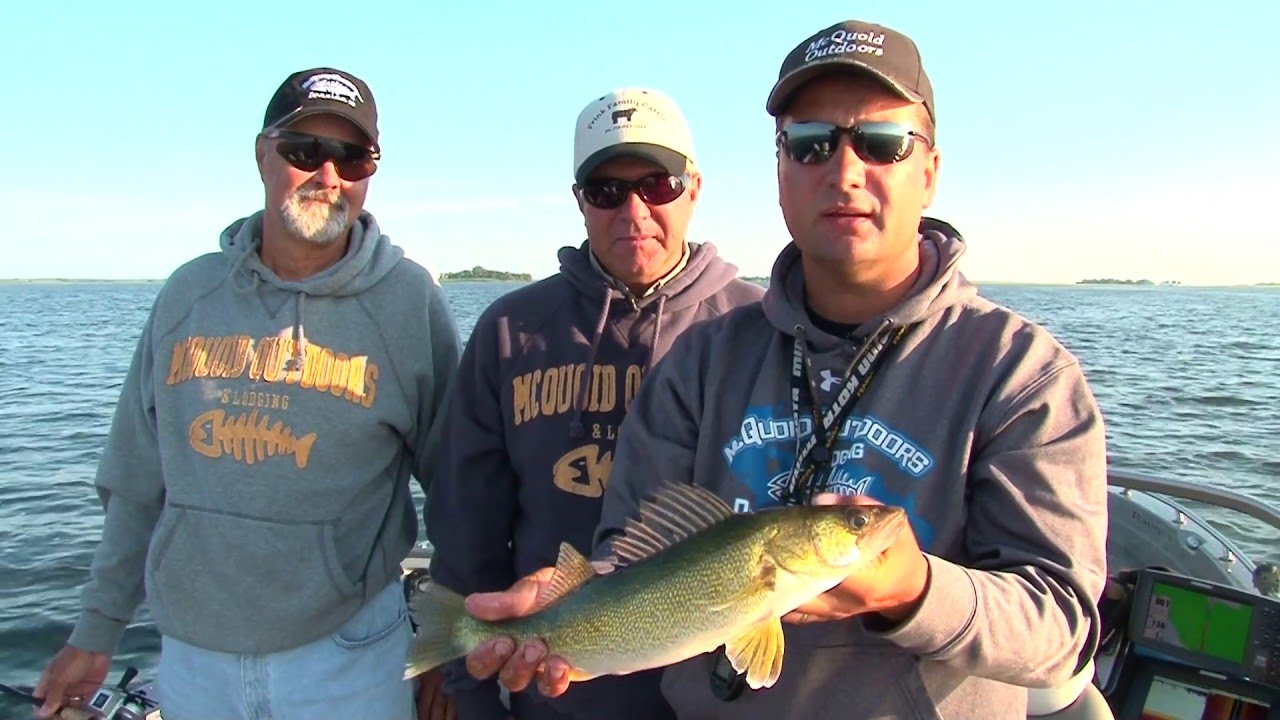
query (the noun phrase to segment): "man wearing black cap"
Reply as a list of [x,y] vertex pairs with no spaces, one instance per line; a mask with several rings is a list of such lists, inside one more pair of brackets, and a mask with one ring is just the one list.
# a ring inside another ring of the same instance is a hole
[[[699,325],[680,338],[638,394],[619,439],[595,544],[601,559],[661,482],[683,481],[709,488],[737,511],[807,503],[882,503],[905,508],[910,525],[867,566],[800,607],[779,607],[742,641],[667,668],[661,687],[679,718],[1024,718],[1030,688],[1052,688],[1088,675],[1098,636],[1097,600],[1104,584],[1107,517],[1105,441],[1101,416],[1078,363],[1046,330],[982,298],[956,267],[965,243],[951,225],[923,216],[938,187],[935,98],[914,41],[888,28],[850,20],[808,37],[787,56],[765,107],[775,117],[779,200],[792,239],[778,256],[764,301]],[[523,613],[542,575],[534,574],[508,592],[470,598],[467,606],[486,619]],[[468,658],[473,673],[484,676],[503,667],[506,683],[526,683],[539,664],[522,662],[523,645],[507,660],[487,645]],[[537,678],[542,691],[557,696],[568,684],[565,662],[552,657]],[[751,664],[768,669],[786,648],[775,682],[747,683],[741,673]]]
[[35,694],[46,698],[42,718],[61,706],[82,707],[105,676],[119,640],[144,598],[163,640],[155,687],[165,719],[212,718],[415,717],[412,686],[402,678],[410,636],[399,566],[416,539],[417,519],[408,482],[411,474],[426,491],[432,478],[442,424],[438,420],[461,353],[454,322],[439,285],[385,236],[363,204],[380,155],[375,99],[366,83],[341,69],[319,68],[290,75],[271,99],[254,146],[266,207],[232,223],[220,234],[221,249],[179,267],[159,292],[125,381],[95,481],[105,509],[104,528],[82,596],[82,611],[66,645],[45,670]]

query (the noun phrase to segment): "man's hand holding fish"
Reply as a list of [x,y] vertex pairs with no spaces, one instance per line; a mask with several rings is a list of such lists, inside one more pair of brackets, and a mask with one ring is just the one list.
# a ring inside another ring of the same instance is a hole
[[[558,696],[568,689],[571,666],[567,660],[558,656],[546,658],[547,648],[540,638],[533,638],[520,645],[518,655],[511,637],[501,636],[483,643],[466,656],[467,669],[473,676],[483,679],[498,674],[502,683],[511,691],[518,692],[527,687],[537,672],[540,691],[550,697]],[[466,599],[466,610],[478,619],[494,622],[529,615],[537,609],[537,597],[554,576],[554,567],[546,567],[518,581],[508,591],[473,594]]]
[[[783,622],[802,623],[835,621],[867,613],[874,613],[885,619],[887,625],[897,624],[908,617],[917,607],[928,585],[929,566],[918,544],[915,534],[908,529],[898,534],[897,539],[869,565],[851,573],[842,583],[783,616]],[[815,497],[814,504],[876,505],[880,502],[869,497],[822,493]]]

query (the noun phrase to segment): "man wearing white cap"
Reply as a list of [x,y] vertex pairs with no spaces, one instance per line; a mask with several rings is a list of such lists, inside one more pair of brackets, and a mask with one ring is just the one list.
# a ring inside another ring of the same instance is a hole
[[[718,257],[713,244],[688,242],[686,234],[701,187],[689,127],[673,100],[655,90],[621,89],[593,100],[581,111],[575,129],[573,190],[588,236],[579,246],[559,249],[560,273],[507,294],[493,303],[479,319],[465,349],[451,403],[442,476],[434,483],[427,501],[426,527],[435,552],[431,570],[434,580],[462,594],[503,589],[535,569],[555,564],[561,541],[589,554],[620,424],[642,380],[679,334],[691,325],[762,298],[763,288],[736,278],[736,268]],[[518,718],[671,717],[658,687],[659,674],[652,672],[581,683],[557,700],[517,687],[511,699],[511,714]],[[462,718],[505,717],[496,680],[474,681],[460,662],[446,667],[447,685]]]

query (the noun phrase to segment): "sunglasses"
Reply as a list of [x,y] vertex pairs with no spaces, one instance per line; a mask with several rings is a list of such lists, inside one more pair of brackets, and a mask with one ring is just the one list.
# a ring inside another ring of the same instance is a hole
[[332,161],[339,177],[350,182],[362,180],[374,174],[377,168],[376,162],[380,157],[380,151],[334,139],[296,132],[273,130],[266,137],[278,140],[275,147],[276,153],[293,167],[304,172],[315,172],[327,162]]
[[615,209],[623,205],[633,191],[648,205],[665,205],[675,200],[683,194],[689,179],[688,175],[673,175],[662,171],[631,181],[613,178],[588,180],[583,182],[580,187],[583,199],[589,204],[600,209]]
[[802,122],[788,124],[776,135],[776,143],[792,160],[805,165],[817,165],[827,162],[836,152],[841,135],[848,135],[854,152],[860,159],[869,164],[884,165],[900,162],[911,155],[917,139],[927,145],[933,144],[929,138],[899,123],[887,122],[865,122],[846,127],[824,122]]

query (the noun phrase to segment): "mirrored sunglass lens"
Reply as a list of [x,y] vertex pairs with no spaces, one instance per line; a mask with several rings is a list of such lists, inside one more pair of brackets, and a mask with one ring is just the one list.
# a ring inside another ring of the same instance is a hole
[[787,152],[795,160],[803,164],[810,164],[823,162],[830,158],[837,142],[834,132],[834,126],[824,123],[805,123],[789,126],[785,132]]
[[894,126],[867,126],[860,129],[860,136],[861,154],[871,161],[882,163],[891,163],[904,159],[909,153],[913,144],[913,139],[905,128]]

